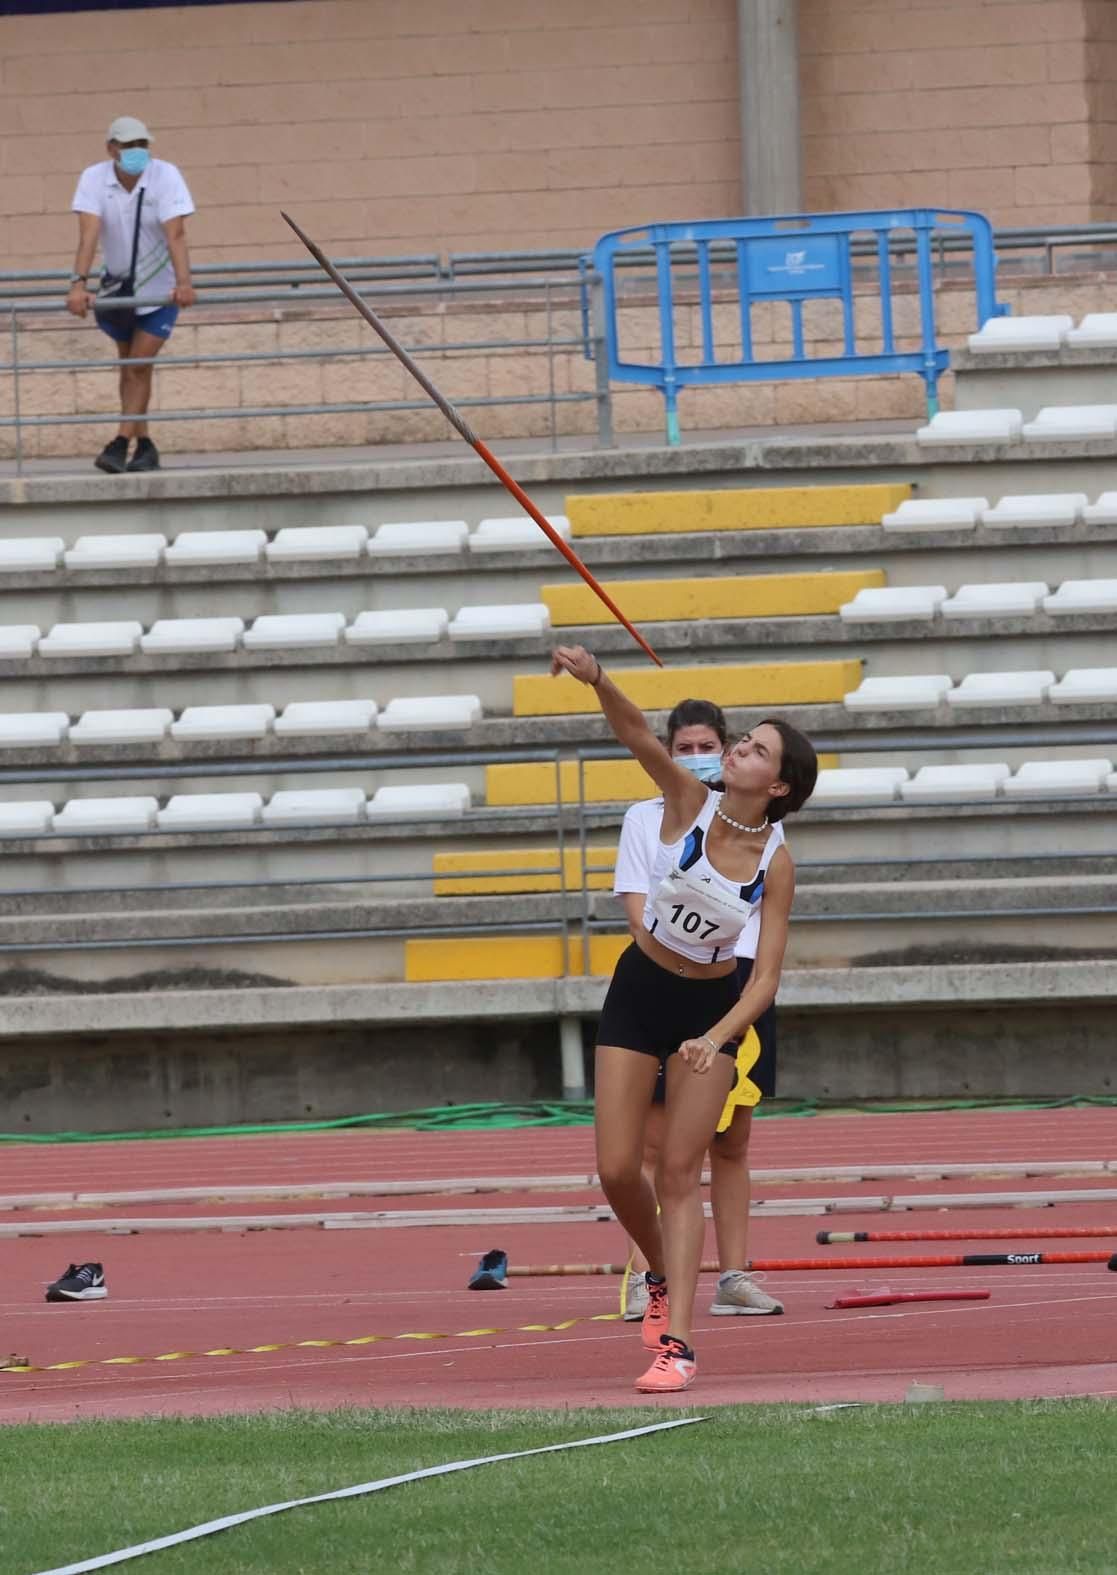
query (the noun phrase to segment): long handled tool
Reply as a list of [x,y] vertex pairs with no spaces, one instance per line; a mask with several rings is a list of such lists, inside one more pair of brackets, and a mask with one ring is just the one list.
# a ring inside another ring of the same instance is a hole
[[424,390],[459,434],[472,448],[586,583],[656,665],[664,665],[649,644],[620,610],[577,555],[560,536],[530,498],[467,423],[456,408],[438,389],[346,278],[288,214],[281,211],[282,216],[310,253],[365,320]]

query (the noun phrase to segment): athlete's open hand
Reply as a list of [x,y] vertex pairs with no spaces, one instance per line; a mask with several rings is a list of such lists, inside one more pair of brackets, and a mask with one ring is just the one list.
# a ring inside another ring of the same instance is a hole
[[552,653],[551,675],[556,676],[564,672],[568,673],[579,681],[589,685],[595,683],[600,675],[600,665],[596,657],[580,646],[557,646]]
[[682,1061],[689,1066],[692,1071],[699,1074],[707,1074],[716,1062],[718,1051],[713,1041],[705,1037],[687,1039],[680,1045],[678,1053]]

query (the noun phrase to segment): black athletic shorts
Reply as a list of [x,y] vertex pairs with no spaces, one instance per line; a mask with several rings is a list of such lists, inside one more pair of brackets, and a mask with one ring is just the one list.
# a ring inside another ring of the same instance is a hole
[[[618,1046],[658,1057],[662,1064],[687,1039],[702,1035],[739,1001],[740,989],[735,974],[713,979],[695,979],[668,972],[632,943],[617,962],[598,1024],[597,1043]],[[720,1053],[736,1057],[737,1041],[722,1045]]]
[[[749,1073],[750,1080],[756,1084],[764,1098],[774,1098],[776,1089],[777,1051],[776,1009],[773,1002],[756,1020],[754,1025],[761,1047],[759,1056]],[[737,958],[737,990],[743,991],[751,974],[753,959]],[[666,1095],[665,1061],[661,1061],[653,1095],[653,1103],[664,1104]]]

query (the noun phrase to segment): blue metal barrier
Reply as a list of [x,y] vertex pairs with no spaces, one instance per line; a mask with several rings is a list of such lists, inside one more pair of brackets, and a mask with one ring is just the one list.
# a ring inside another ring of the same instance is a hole
[[[659,388],[665,397],[667,442],[679,443],[678,394],[684,388],[726,383],[913,372],[924,377],[929,414],[938,410],[937,381],[949,364],[949,351],[937,343],[932,263],[934,245],[945,231],[969,239],[977,304],[977,327],[1010,309],[996,301],[996,258],[990,221],[976,212],[914,209],[659,224],[607,233],[595,245],[592,262],[602,284],[609,378]],[[661,357],[656,363],[624,359],[618,339],[618,269],[636,268],[641,262],[656,269]],[[759,361],[753,353],[752,305],[776,301],[790,303],[792,355]],[[811,301],[836,301],[841,305],[843,354],[809,357],[804,347],[803,306]],[[738,307],[740,355],[719,360],[714,324],[714,269],[723,267]],[[898,350],[893,313],[893,284],[912,277],[918,292],[920,322],[917,346]],[[880,317],[879,348],[859,351],[855,304],[875,299],[867,284],[875,277]],[[697,305],[702,338],[693,360],[680,360],[676,345],[675,310]],[[685,283],[685,299],[675,297],[678,278]],[[854,279],[864,287],[855,299]]]

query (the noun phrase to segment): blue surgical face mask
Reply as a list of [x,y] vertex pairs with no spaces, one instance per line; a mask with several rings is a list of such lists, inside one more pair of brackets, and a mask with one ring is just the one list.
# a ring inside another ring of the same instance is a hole
[[701,755],[684,755],[675,757],[678,764],[695,774],[700,780],[707,782],[719,779],[722,771],[722,756],[718,754],[703,754]]
[[130,147],[122,149],[117,161],[121,170],[130,175],[141,175],[150,161],[150,154],[148,148],[138,147]]

